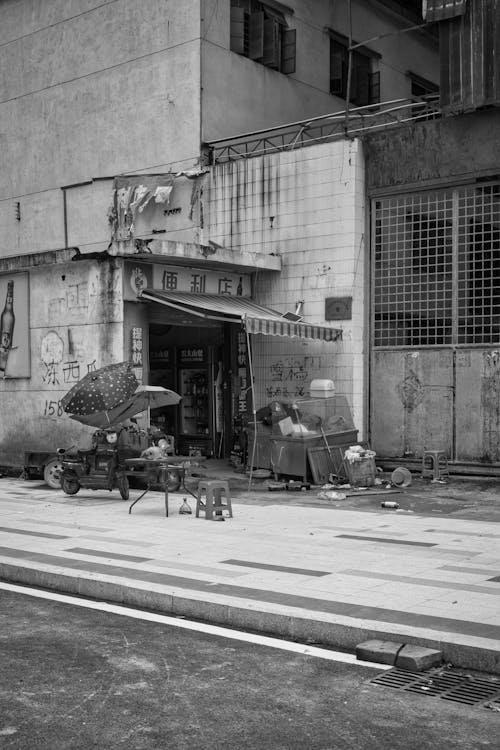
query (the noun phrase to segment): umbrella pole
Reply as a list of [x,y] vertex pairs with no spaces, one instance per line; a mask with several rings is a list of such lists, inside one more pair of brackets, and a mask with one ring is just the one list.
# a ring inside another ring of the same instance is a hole
[[254,379],[252,357],[251,353],[249,333],[245,323],[245,328],[246,336],[249,367],[250,379],[250,384],[252,404],[253,424],[253,442],[250,466],[248,489],[251,488],[253,473],[253,469],[256,447],[256,432],[257,428],[256,419],[255,396],[254,389]]

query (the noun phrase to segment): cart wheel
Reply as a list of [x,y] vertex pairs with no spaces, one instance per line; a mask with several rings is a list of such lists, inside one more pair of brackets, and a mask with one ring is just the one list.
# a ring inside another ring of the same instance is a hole
[[63,474],[61,477],[61,487],[64,493],[68,495],[73,495],[77,494],[80,488],[80,485],[76,476],[77,475],[73,475]]
[[63,469],[62,462],[60,458],[54,458],[47,463],[44,468],[44,479],[47,485],[54,489],[57,489],[61,488],[61,476]]
[[122,500],[129,500],[129,484],[127,476],[119,476],[116,481]]
[[167,485],[168,491],[173,492],[177,491],[181,487],[181,482],[178,471],[174,470],[168,470],[167,479]]

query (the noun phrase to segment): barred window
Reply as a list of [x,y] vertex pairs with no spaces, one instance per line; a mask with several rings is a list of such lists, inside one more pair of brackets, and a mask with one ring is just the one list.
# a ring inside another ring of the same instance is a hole
[[468,343],[483,344],[500,343],[500,184],[482,187],[470,192],[464,192],[459,198],[458,243],[458,343]]
[[500,344],[500,183],[381,199],[373,202],[374,234],[373,277],[373,341],[375,347]]

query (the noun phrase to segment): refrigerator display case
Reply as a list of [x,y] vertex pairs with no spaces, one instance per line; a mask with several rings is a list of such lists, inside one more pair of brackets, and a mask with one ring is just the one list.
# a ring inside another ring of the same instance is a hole
[[181,396],[181,401],[179,405],[179,446],[180,452],[186,455],[198,455],[211,456],[213,451],[213,381],[207,348],[198,348],[180,349],[178,353],[178,375],[179,379],[178,392]]
[[[160,386],[171,390],[176,391],[177,385],[175,371],[175,354],[173,349],[160,346],[153,348],[150,343],[150,367],[149,384],[153,386]],[[176,431],[177,419],[177,406],[168,406],[155,409],[151,409],[150,415],[151,423],[165,434],[173,435]]]

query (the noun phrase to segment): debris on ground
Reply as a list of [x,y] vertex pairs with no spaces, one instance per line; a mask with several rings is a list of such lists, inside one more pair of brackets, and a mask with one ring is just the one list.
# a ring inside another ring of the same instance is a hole
[[345,493],[331,490],[325,490],[327,491],[322,491],[318,493],[317,497],[321,499],[333,501],[331,500],[345,500],[347,496]]

